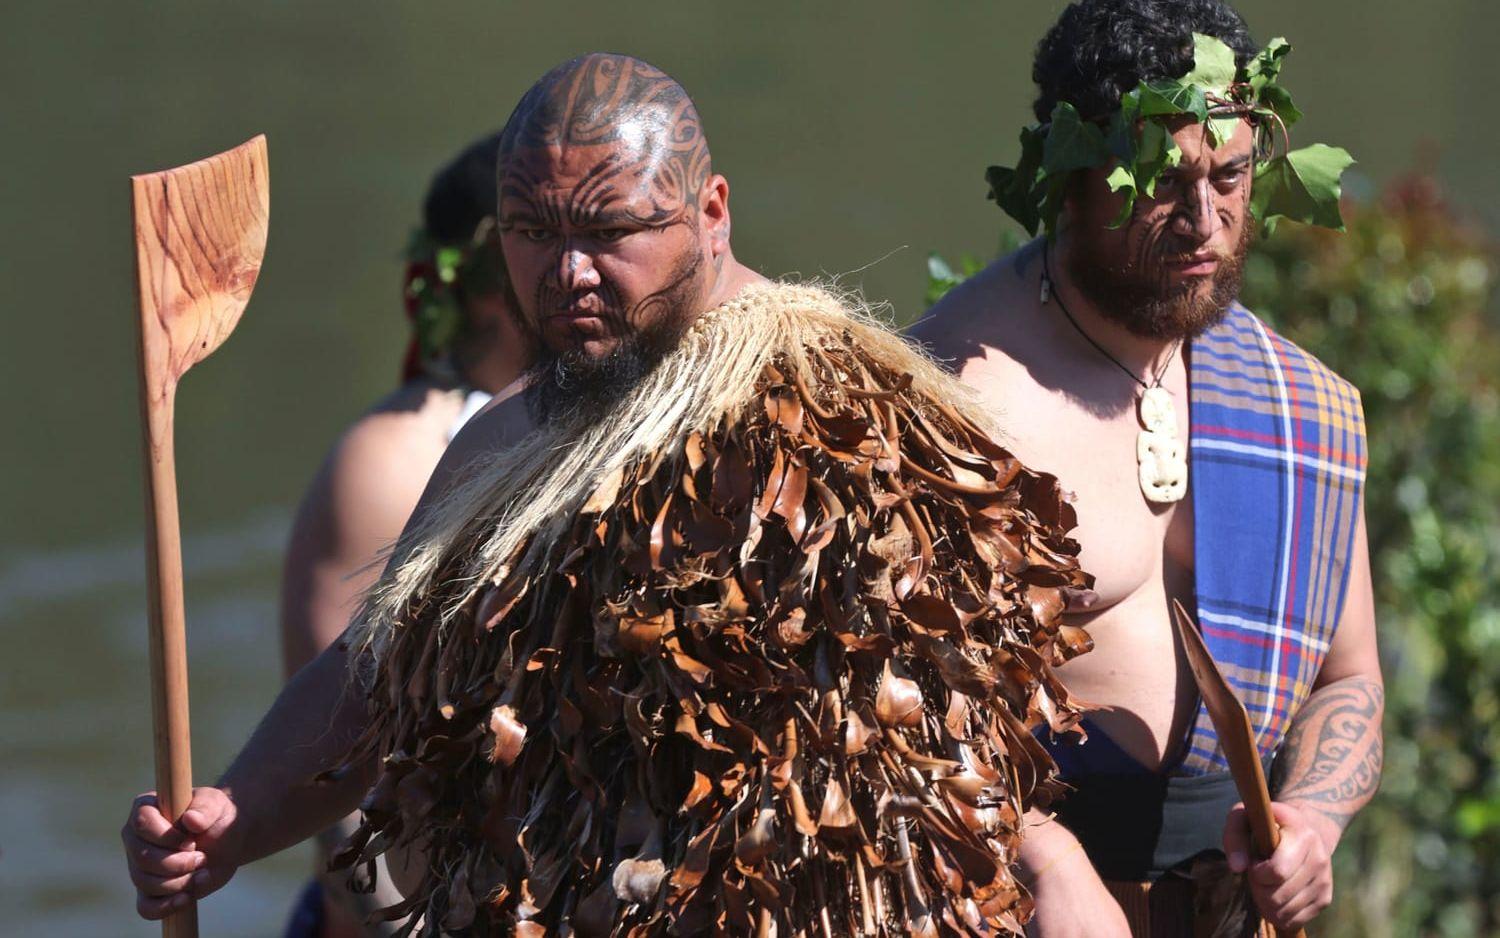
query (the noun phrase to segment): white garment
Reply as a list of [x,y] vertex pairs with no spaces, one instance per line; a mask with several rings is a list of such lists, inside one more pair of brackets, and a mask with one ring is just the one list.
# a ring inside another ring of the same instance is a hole
[[447,432],[447,440],[449,444],[467,422],[492,399],[493,395],[481,390],[470,390],[465,397],[462,408]]

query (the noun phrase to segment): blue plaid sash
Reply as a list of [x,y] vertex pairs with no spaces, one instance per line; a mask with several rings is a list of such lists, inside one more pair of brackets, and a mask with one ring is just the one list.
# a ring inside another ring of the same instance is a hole
[[[1366,461],[1362,411],[1357,390],[1236,303],[1224,321],[1192,342],[1190,350],[1190,482],[1194,508],[1197,612],[1207,646],[1248,711],[1263,759],[1279,747],[1291,718],[1309,694],[1337,627],[1345,597]],[[1177,775],[1200,775],[1228,770],[1211,721],[1201,704]]]

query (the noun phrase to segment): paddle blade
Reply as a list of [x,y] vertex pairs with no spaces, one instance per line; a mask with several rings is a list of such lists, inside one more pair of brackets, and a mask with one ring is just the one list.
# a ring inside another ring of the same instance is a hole
[[269,212],[269,185],[265,136],[259,135],[234,149],[182,167],[132,177],[137,269],[145,370],[148,382],[166,382],[157,390],[168,393],[183,373],[214,351],[235,327],[258,277],[266,246]]
[[1271,811],[1271,801],[1251,723],[1244,705],[1235,694],[1210,654],[1190,616],[1179,602],[1173,601],[1174,621],[1196,684],[1216,731],[1238,791],[1245,806],[1256,851],[1262,857],[1269,857],[1279,843],[1279,830]]

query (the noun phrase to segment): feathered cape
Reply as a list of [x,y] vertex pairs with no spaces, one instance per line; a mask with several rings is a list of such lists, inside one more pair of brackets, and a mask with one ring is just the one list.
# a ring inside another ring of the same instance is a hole
[[1022,810],[1056,794],[1055,768],[1028,728],[1068,729],[1079,715],[1052,668],[1090,646],[1086,634],[1059,621],[1067,589],[1087,586],[1068,533],[1075,519],[1052,477],[1029,471],[992,440],[988,423],[962,386],[892,332],[818,288],[768,283],[699,318],[677,349],[631,395],[587,426],[545,428],[483,466],[401,541],[364,614],[372,722],[349,762],[381,757],[380,775],[364,804],[364,823],[338,860],[352,866],[396,845],[416,842],[429,858],[423,888],[389,914],[420,913],[422,933],[630,935],[764,932],[788,934],[1018,932],[1031,906],[1014,875]]

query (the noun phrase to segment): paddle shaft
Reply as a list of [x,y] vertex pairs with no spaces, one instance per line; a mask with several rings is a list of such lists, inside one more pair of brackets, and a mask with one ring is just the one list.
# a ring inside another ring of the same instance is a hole
[[1242,774],[1250,777],[1244,782],[1240,781],[1241,771],[1235,771],[1236,783],[1244,804],[1253,847],[1257,857],[1261,859],[1269,858],[1280,845],[1280,830],[1272,812],[1270,796],[1259,761],[1251,763],[1253,769]]
[[[152,395],[142,355],[142,403],[147,541],[148,623],[156,786],[160,810],[175,823],[190,804],[192,793],[191,751],[182,562],[173,437],[175,388],[160,397]],[[196,905],[190,905],[162,920],[163,938],[197,938]]]
[[[1258,756],[1247,759],[1230,757],[1231,770],[1246,811],[1247,824],[1250,830],[1253,849],[1258,859],[1268,859],[1280,845],[1280,828],[1273,815],[1269,790]],[[1301,929],[1288,930],[1279,928],[1275,930],[1279,938],[1305,938],[1305,932]],[[1226,756],[1231,751],[1226,747]]]

